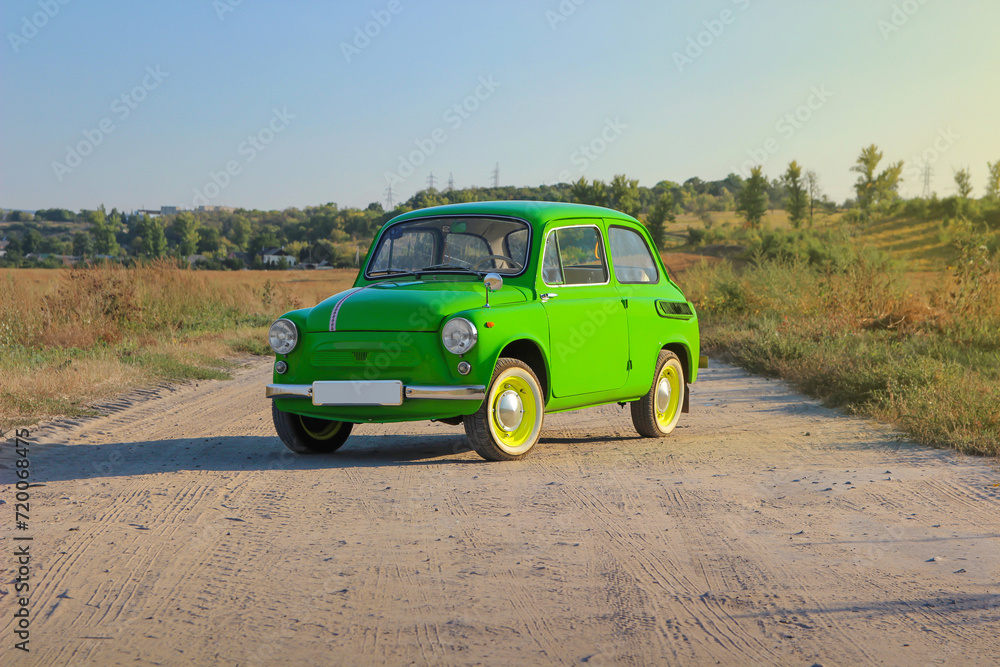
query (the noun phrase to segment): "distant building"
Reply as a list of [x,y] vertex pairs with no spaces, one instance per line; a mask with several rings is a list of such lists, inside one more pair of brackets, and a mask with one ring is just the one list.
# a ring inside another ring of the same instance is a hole
[[178,206],[161,206],[160,214],[164,216],[169,215],[176,215],[178,212]]
[[273,265],[278,265],[283,258],[289,267],[294,266],[297,262],[296,258],[282,248],[267,248],[261,251],[260,256],[263,263]]
[[213,212],[217,211],[230,213],[236,211],[235,207],[223,206],[208,205],[206,206],[199,206],[197,210],[200,212]]

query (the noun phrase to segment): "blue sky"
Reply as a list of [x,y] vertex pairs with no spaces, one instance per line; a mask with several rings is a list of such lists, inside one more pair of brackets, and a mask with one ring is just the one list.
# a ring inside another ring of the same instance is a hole
[[774,178],[794,159],[818,173],[824,191],[839,202],[851,194],[851,166],[863,146],[876,142],[889,160],[906,160],[902,193],[919,196],[924,182],[913,158],[932,161],[932,188],[941,195],[953,194],[953,170],[968,166],[981,197],[988,161],[1000,160],[1000,52],[996,40],[1000,6],[995,0],[837,0],[716,0],[704,2],[580,0],[480,1],[377,0],[372,2],[185,0],[167,3],[84,0],[5,0],[0,9],[4,40],[0,50],[0,206],[17,208],[188,207],[203,203],[270,209],[335,202],[358,207],[384,198],[390,180],[397,202],[424,188],[432,171],[440,188],[452,173],[456,187],[489,186],[497,162],[503,185],[526,185],[627,174],[650,187],[660,180],[719,179],[756,161]]

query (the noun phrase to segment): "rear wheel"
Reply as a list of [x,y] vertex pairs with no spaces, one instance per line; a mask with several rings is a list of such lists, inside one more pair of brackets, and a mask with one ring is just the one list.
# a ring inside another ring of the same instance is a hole
[[272,416],[276,431],[283,444],[290,450],[298,454],[312,454],[329,453],[337,450],[346,442],[353,428],[352,423],[303,416],[280,411],[272,402]]
[[479,410],[474,414],[464,418],[465,429],[472,446],[481,457],[493,461],[507,461],[521,459],[528,455],[539,439],[544,415],[544,398],[539,381],[530,367],[522,361],[511,358],[501,358],[497,362],[487,396]]
[[686,388],[682,363],[674,352],[663,350],[659,354],[651,390],[639,400],[631,403],[631,413],[633,424],[640,435],[647,437],[663,437],[672,432],[678,423],[684,402]]

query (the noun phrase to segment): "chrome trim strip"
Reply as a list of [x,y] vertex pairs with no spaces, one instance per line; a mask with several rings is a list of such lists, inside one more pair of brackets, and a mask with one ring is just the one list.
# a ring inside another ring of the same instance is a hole
[[[458,386],[404,386],[404,395],[406,399],[469,400],[484,400],[486,395],[486,387],[482,385],[462,385]],[[270,384],[266,386],[266,398],[313,398],[312,385]]]
[[266,385],[266,398],[286,398],[290,397],[299,398],[312,398],[312,385],[272,384]]
[[336,323],[339,312],[343,304],[348,298],[362,289],[364,287],[355,287],[342,292],[345,295],[337,302],[332,310],[329,327],[329,331],[334,332],[336,331]]
[[404,394],[407,399],[467,400],[485,400],[486,387],[482,385],[471,385],[467,386],[405,386]]

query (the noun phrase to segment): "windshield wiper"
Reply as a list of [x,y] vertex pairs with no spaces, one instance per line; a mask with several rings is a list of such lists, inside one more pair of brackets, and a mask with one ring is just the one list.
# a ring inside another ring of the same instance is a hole
[[414,271],[398,269],[384,269],[386,270],[373,271],[368,274],[370,277],[387,275],[398,276],[411,276],[419,278],[419,273]]
[[417,274],[441,270],[457,270],[478,275],[480,272],[474,270],[470,267],[447,263],[443,263],[425,267],[416,272]]

